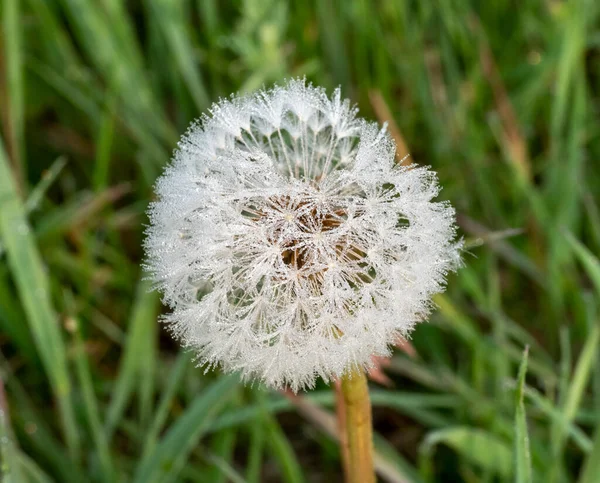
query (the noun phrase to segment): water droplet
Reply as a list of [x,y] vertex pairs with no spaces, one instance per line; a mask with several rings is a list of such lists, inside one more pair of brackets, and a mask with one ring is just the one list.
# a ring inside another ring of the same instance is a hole
[[20,235],[25,235],[29,233],[29,226],[25,223],[20,223],[18,226],[17,230]]

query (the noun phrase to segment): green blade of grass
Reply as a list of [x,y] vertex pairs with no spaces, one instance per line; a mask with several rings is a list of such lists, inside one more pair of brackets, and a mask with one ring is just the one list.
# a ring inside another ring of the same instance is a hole
[[565,234],[566,238],[575,254],[584,268],[591,280],[599,297],[600,297],[600,259],[593,254],[588,248],[570,233],[566,232]]
[[594,440],[593,449],[587,457],[583,465],[580,476],[577,483],[600,483],[600,426],[596,429],[596,433]]
[[555,317],[554,323],[560,322],[566,310],[565,281],[561,274],[570,264],[571,254],[564,242],[564,238],[557,226],[572,229],[579,225],[581,215],[580,202],[580,185],[585,160],[581,133],[586,131],[587,118],[586,113],[590,100],[586,98],[586,87],[582,68],[585,54],[586,18],[584,0],[577,0],[566,5],[564,22],[562,22],[564,35],[558,62],[556,92],[553,101],[551,133],[551,155],[545,175],[547,204],[552,217],[545,225],[548,241],[547,253],[549,288],[550,292],[548,317]]
[[127,5],[119,0],[103,0],[103,6],[105,10],[112,29],[115,33],[118,44],[127,57],[136,67],[136,69],[141,69],[143,64],[142,53],[137,39],[135,35],[135,18],[129,15],[126,9]]
[[[494,344],[490,343],[486,338],[482,337],[472,319],[460,310],[458,306],[445,294],[441,294],[434,297],[434,301],[439,307],[440,314],[444,315],[448,323],[443,326],[455,332],[469,344],[473,347],[481,351],[482,357],[494,364],[494,355],[497,348]],[[530,359],[529,363],[530,371],[538,376],[547,380],[552,380],[556,378],[553,368],[547,366],[539,363],[535,359]],[[504,347],[505,353],[509,355],[515,362],[520,361],[521,355],[520,351],[516,350],[512,350],[508,347]]]
[[34,241],[31,230],[27,221],[24,208],[19,199],[2,143],[0,138],[0,233],[7,251],[8,262],[17,286],[17,290],[27,316],[27,322],[32,333],[54,393],[58,401],[64,433],[69,447],[73,455],[78,453],[79,439],[73,404],[71,398],[71,383],[67,367],[66,349],[61,333],[60,325],[50,299],[50,280]]
[[600,208],[596,202],[596,200],[590,191],[589,185],[586,188],[583,201],[589,222],[588,221],[588,226],[595,244],[596,252],[600,252]]
[[97,143],[93,176],[93,185],[96,192],[99,192],[107,188],[109,177],[109,169],[116,121],[115,116],[117,95],[111,94],[108,97],[100,126]]
[[38,183],[30,193],[24,205],[25,212],[29,214],[38,209],[43,198],[50,187],[56,180],[66,165],[67,162],[65,156],[60,156],[53,162],[49,168],[42,173],[42,177]]
[[101,470],[103,474],[103,481],[109,483],[113,481],[115,477],[112,459],[106,436],[103,431],[101,421],[97,400],[94,391],[91,372],[88,359],[80,332],[78,320],[72,319],[75,345],[75,365],[79,383],[83,398],[84,407],[100,463]]
[[[33,57],[28,58],[28,66],[29,70],[85,115],[92,125],[96,125],[98,121],[102,116],[101,110],[98,104],[98,100],[92,95],[78,82],[74,81],[71,76],[66,76],[65,73],[50,65]],[[78,78],[83,82],[91,83],[90,79]],[[92,85],[93,88],[98,86]]]
[[[151,171],[153,179],[156,175],[158,167],[163,165],[168,156],[163,143],[174,143],[177,136],[166,116],[161,115],[160,102],[151,88],[147,75],[140,62],[136,61],[135,46],[130,45],[131,37],[125,33],[126,28],[117,20],[117,33],[113,34],[115,20],[110,16],[115,14],[114,5],[109,6],[108,11],[104,11],[98,2],[87,0],[62,0],[63,13],[72,25],[74,37],[85,54],[91,61],[97,75],[119,95],[119,117],[128,133],[143,147],[144,157],[140,168]],[[97,106],[102,104],[101,85],[94,89],[88,89],[87,97],[95,97]],[[88,118],[97,124],[101,116]],[[129,57],[124,60],[121,56],[122,51],[128,53]],[[66,83],[73,84],[70,78]],[[69,99],[68,91],[65,99]]]
[[27,189],[26,180],[25,145],[24,141],[25,121],[25,101],[23,75],[22,34],[21,30],[23,25],[20,16],[21,0],[5,0],[3,7],[4,53],[6,61],[6,73],[8,92],[8,135],[7,142],[12,160],[18,192],[25,193]]
[[[68,76],[56,68],[34,58],[28,58],[28,67],[38,76],[40,80],[52,87],[66,100],[84,113],[88,121],[97,129],[102,118],[102,112],[100,107],[102,103],[100,86],[95,83],[95,79],[89,79],[85,76]],[[144,118],[145,114],[138,114],[135,110],[130,109],[127,104],[120,103],[119,119],[135,141],[140,145],[151,162],[148,166],[142,165],[141,167],[151,172],[154,180],[157,173],[156,168],[163,165],[168,156],[167,152],[154,134],[149,132],[144,125],[136,116]],[[175,135],[171,133],[165,136],[172,141]],[[112,79],[112,85],[116,86],[119,79]]]
[[[19,466],[21,467],[23,475],[27,476],[22,480],[17,480],[17,483],[23,482],[36,483],[52,483],[53,479],[44,472],[36,463],[36,462],[24,453],[20,452],[18,456]],[[9,483],[8,479],[5,483]]]
[[197,0],[197,10],[199,11],[202,22],[205,29],[207,38],[212,41],[216,41],[220,21],[219,16],[218,2],[215,0]]
[[39,462],[43,461],[46,468],[51,467],[54,475],[59,475],[57,480],[72,483],[78,483],[86,481],[77,462],[71,458],[61,442],[51,431],[47,420],[43,417],[39,408],[33,402],[17,378],[9,376],[4,369],[10,366],[0,352],[0,376],[6,383],[6,388],[11,400],[13,411],[11,418],[14,423],[14,428],[25,429],[27,426],[36,430],[31,434],[26,431],[20,433],[21,440],[27,444],[28,454],[35,458]]
[[[3,267],[4,269],[0,271],[0,331],[12,342],[23,357],[35,364],[39,364],[39,355],[27,325],[22,323],[25,318],[23,311],[15,294],[7,267]],[[3,247],[0,247],[0,257],[4,251]]]
[[524,393],[525,379],[527,368],[528,348],[526,348],[523,354],[523,359],[520,366],[517,383],[516,398],[515,431],[515,448],[516,462],[515,467],[517,483],[530,483],[532,479],[531,458],[529,444],[529,436],[528,432],[524,401]]
[[490,432],[470,427],[455,427],[439,430],[431,433],[426,437],[421,450],[423,455],[430,456],[436,446],[443,444],[451,448],[461,455],[464,459],[474,464],[480,468],[498,475],[507,480],[511,477],[513,470],[513,457],[509,445]]
[[135,49],[131,47],[123,47],[122,43],[126,41],[125,37],[120,37],[112,34],[113,28],[110,17],[102,9],[100,3],[87,0],[62,0],[61,4],[64,5],[64,12],[71,24],[76,38],[104,80],[115,87],[120,94],[123,112],[129,128],[139,126],[145,137],[154,142],[154,137],[166,140],[172,139],[174,135],[172,128],[165,117],[161,116],[157,100],[150,88],[145,74],[135,62],[123,62],[118,52],[131,52]]
[[10,423],[9,416],[10,415],[5,393],[4,381],[0,377],[0,471],[0,479],[6,483],[18,483],[25,481],[22,474],[22,470],[19,459],[19,450],[16,444]]
[[80,62],[68,31],[62,27],[61,20],[55,14],[51,3],[44,0],[27,0],[35,14],[35,28],[40,34],[44,48],[44,54],[50,64],[55,67],[67,67],[71,75],[75,73],[81,74],[81,67]]
[[217,483],[225,481],[228,483],[247,483],[247,482],[232,465],[232,464],[222,457],[212,453],[205,456],[211,463],[215,469],[218,469],[218,480],[212,480],[207,478],[205,473],[202,473],[202,478],[212,482],[213,481]]
[[130,322],[128,334],[120,364],[118,375],[113,388],[111,401],[108,408],[105,425],[105,431],[108,442],[110,441],[113,433],[123,415],[131,395],[140,381],[139,377],[143,371],[144,358],[147,343],[151,337],[147,336],[150,332],[154,333],[154,327],[157,323],[158,297],[155,292],[150,292],[150,284],[142,280],[138,285]]
[[134,483],[148,483],[169,480],[176,477],[181,468],[185,463],[191,451],[205,432],[207,424],[226,403],[238,384],[238,378],[234,376],[222,376],[215,382],[211,383],[197,396],[186,410],[168,430],[163,438],[149,454],[142,460],[137,468],[133,479]]
[[[532,403],[544,414],[548,417],[552,424],[559,426],[564,423],[561,410],[553,405],[551,401],[542,395],[536,390],[530,387],[524,387],[524,393],[528,400]],[[574,423],[569,423],[566,430],[573,441],[583,452],[588,453],[591,451],[592,443],[589,437]]]
[[566,396],[562,411],[563,418],[561,424],[555,426],[552,442],[554,461],[550,471],[550,481],[556,478],[560,471],[563,462],[561,456],[566,439],[567,427],[574,419],[584,397],[586,388],[591,375],[591,371],[595,360],[600,340],[600,325],[596,323],[587,338],[576,365]]
[[291,445],[276,419],[272,416],[263,412],[263,423],[265,425],[267,436],[267,442],[279,466],[281,473],[281,481],[288,483],[301,483],[305,481],[300,464]]
[[323,44],[323,48],[327,55],[327,60],[331,64],[335,83],[347,89],[350,84],[350,69],[347,62],[349,58],[343,36],[344,32],[343,23],[344,19],[343,10],[335,0],[325,0],[317,2],[316,8],[320,38]]
[[249,425],[250,435],[250,443],[248,447],[248,461],[246,467],[246,479],[248,483],[260,483],[262,466],[263,454],[265,443],[265,438],[266,432],[264,426],[259,418],[255,418]]
[[228,469],[231,468],[231,463],[237,435],[236,428],[232,428],[220,432],[216,435],[212,444],[212,449],[207,459],[212,463],[212,467],[207,471],[205,476],[206,480],[215,483],[226,483],[227,479]]
[[158,24],[162,28],[163,34],[170,49],[183,78],[199,112],[203,111],[210,103],[199,69],[197,67],[196,55],[190,40],[188,29],[185,20],[185,12],[182,4],[163,0],[153,0],[149,2],[153,14],[160,20]]
[[[576,76],[576,72],[579,67],[579,60],[583,54],[585,46],[586,21],[584,0],[579,0],[566,5],[565,17],[561,23],[563,40],[560,44],[561,49],[558,61],[556,94],[554,98],[552,107],[551,138],[554,143],[558,143],[563,138],[561,130],[567,122],[567,114],[569,106],[569,90]],[[558,168],[560,160],[556,159],[552,166],[554,177],[550,180],[553,184],[552,188],[556,188],[556,183],[560,183],[559,177],[561,172]]]
[[[154,397],[156,370],[159,358],[158,343],[158,336],[159,324],[156,322],[148,325],[147,329],[144,333],[144,338],[138,342],[138,350],[143,351],[144,357],[139,357],[138,379],[138,398],[139,416],[140,424],[144,427],[148,426],[151,416]],[[156,308],[158,304],[158,296],[154,299],[151,298],[151,302],[156,304]]]
[[148,429],[144,438],[144,445],[142,453],[142,460],[146,459],[150,453],[154,450],[160,432],[168,416],[169,409],[172,405],[175,394],[188,366],[192,364],[190,355],[182,352],[178,357],[170,373],[166,387],[161,392],[161,398]]

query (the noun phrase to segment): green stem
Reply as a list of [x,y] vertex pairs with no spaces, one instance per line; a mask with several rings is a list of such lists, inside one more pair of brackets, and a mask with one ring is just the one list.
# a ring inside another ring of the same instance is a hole
[[347,483],[372,483],[376,482],[373,463],[373,447],[372,428],[371,407],[366,374],[362,370],[358,369],[350,372],[343,376],[341,380],[341,393],[343,400],[343,407],[345,414],[345,428],[339,428],[346,433],[340,440],[345,443],[346,448],[342,448],[342,458],[348,460],[344,462]]

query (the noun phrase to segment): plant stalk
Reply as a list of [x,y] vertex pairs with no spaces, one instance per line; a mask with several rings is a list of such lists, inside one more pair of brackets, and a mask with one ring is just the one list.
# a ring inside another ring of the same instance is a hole
[[372,427],[371,406],[369,396],[367,378],[365,372],[359,369],[354,369],[341,378],[341,398],[344,404],[338,404],[338,411],[344,411],[343,417],[338,413],[338,420],[345,422],[345,427],[340,427],[340,437],[342,457],[344,461],[345,479],[347,483],[372,483],[376,481],[373,462],[373,448]]

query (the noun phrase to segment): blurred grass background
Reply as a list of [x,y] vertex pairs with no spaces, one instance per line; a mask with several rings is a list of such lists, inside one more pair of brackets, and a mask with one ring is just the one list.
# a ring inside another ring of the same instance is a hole
[[156,322],[162,305],[142,279],[140,243],[153,184],[188,124],[222,95],[256,89],[291,76],[302,76],[329,89],[339,85],[368,118],[387,121],[402,153],[410,152],[413,161],[433,166],[445,188],[441,197],[452,201],[469,248],[463,269],[452,278],[435,314],[415,331],[410,350],[398,350],[385,370],[392,386],[372,385],[378,468],[383,482],[600,481],[600,206],[600,28],[598,3],[593,0],[400,1],[150,0],[5,0],[1,1],[0,89],[0,447],[4,482],[198,481],[203,482],[319,482],[341,480],[331,392],[325,385],[296,399],[239,384],[236,376],[203,375]]

